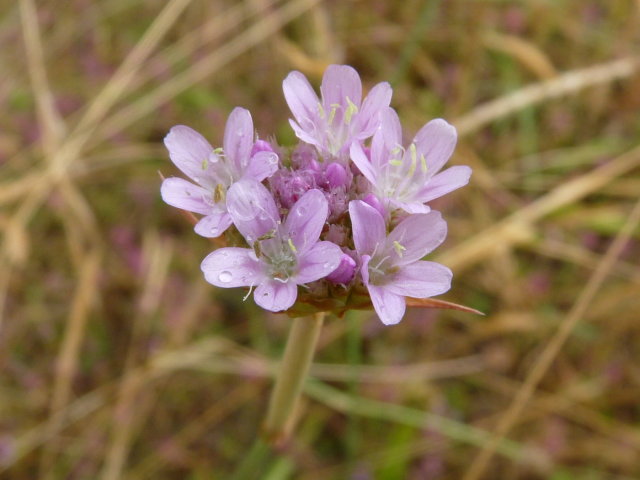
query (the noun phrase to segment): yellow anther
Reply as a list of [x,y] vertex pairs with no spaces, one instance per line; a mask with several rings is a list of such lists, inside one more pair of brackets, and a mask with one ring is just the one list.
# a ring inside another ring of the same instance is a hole
[[397,241],[394,241],[393,244],[394,250],[395,248],[396,254],[400,257],[402,257],[403,256],[403,252],[407,249]]
[[389,163],[394,166],[402,166],[403,164],[403,163],[402,159],[395,158],[391,160],[390,159]]
[[202,170],[207,170],[209,163],[208,158],[207,160],[206,158],[202,160],[202,165],[201,163]]
[[272,230],[266,233],[259,237],[258,236],[258,241],[261,241],[273,238],[275,237],[276,231],[275,229]]
[[391,151],[392,155],[396,156],[404,152],[404,148],[402,146],[398,145],[396,145]]
[[297,253],[297,250],[291,238],[288,239],[288,244],[293,253]]
[[326,115],[325,111],[321,103],[318,103],[317,105],[318,113],[320,117],[320,118],[324,119]]
[[426,174],[428,170],[428,166],[424,154],[421,154],[420,156],[422,172]]
[[348,98],[350,97],[346,97],[346,98],[348,105],[347,109],[345,113],[344,121],[348,126],[350,123],[353,115],[357,113],[358,111],[358,107]]
[[331,109],[328,121],[328,125],[331,125],[334,119],[338,108],[341,108],[341,105],[336,103],[332,104],[331,105]]
[[223,185],[221,184],[217,184],[214,191],[214,196],[213,196],[215,204],[225,200],[226,196],[226,191]]
[[415,144],[412,143],[409,148],[410,152],[411,160],[411,165],[409,171],[407,175],[411,177],[415,172],[417,165],[417,152]]
[[224,151],[222,147],[218,147],[214,149],[213,152],[216,155],[223,155],[224,153]]

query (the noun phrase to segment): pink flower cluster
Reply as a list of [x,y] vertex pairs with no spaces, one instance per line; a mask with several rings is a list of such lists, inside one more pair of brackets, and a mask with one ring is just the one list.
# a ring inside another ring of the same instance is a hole
[[319,98],[303,74],[292,71],[283,82],[284,96],[294,116],[290,123],[301,143],[289,150],[256,138],[250,112],[241,108],[234,109],[226,124],[222,148],[213,148],[203,136],[186,126],[174,126],[164,140],[173,162],[192,182],[176,177],[164,179],[160,193],[167,204],[202,215],[194,230],[205,238],[223,236],[229,246],[217,249],[205,258],[201,267],[206,280],[219,288],[248,287],[258,305],[269,311],[343,310],[372,305],[384,324],[397,324],[405,313],[405,297],[426,298],[446,292],[450,287],[452,275],[448,267],[421,259],[444,241],[448,229],[439,212],[431,211],[428,202],[469,183],[471,168],[457,165],[441,171],[456,146],[456,129],[441,118],[427,123],[406,146],[397,113],[389,106],[392,92],[388,83],[377,84],[363,101],[360,77],[351,66],[333,65],[326,68]]

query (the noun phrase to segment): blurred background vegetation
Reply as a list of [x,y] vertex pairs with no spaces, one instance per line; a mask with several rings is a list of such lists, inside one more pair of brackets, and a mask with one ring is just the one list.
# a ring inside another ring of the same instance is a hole
[[176,174],[161,141],[172,124],[188,124],[220,146],[226,117],[234,106],[249,107],[261,137],[275,136],[282,145],[294,144],[280,82],[292,68],[303,71],[317,85],[326,64],[347,63],[359,70],[366,88],[382,80],[392,81],[395,106],[409,136],[432,117],[443,117],[457,125],[461,139],[452,163],[473,166],[472,184],[436,203],[449,222],[450,236],[434,257],[454,269],[454,285],[442,298],[483,310],[485,318],[461,312],[411,309],[399,326],[386,328],[369,312],[355,312],[325,324],[294,440],[262,467],[263,479],[640,479],[640,252],[637,202],[640,195],[640,1],[636,0],[336,0],[156,1],[144,0],[22,0],[0,3],[0,284],[0,477],[10,479],[227,479],[242,463],[260,428],[275,363],[280,357],[289,322],[288,317],[263,313],[238,290],[224,291],[205,284],[198,265],[212,248],[176,210],[160,202],[158,173]]

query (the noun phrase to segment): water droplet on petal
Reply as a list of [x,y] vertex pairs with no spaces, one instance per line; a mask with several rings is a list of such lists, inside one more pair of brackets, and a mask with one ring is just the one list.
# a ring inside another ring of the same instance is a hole
[[297,214],[298,216],[302,216],[306,215],[307,211],[304,207],[299,207],[297,210]]
[[223,271],[219,274],[218,279],[219,281],[223,283],[227,283],[231,281],[233,277],[232,273],[228,271]]
[[211,152],[208,157],[209,163],[216,163],[219,161],[219,157],[215,152]]
[[273,156],[269,156],[268,162],[271,164],[277,164],[278,162],[278,156],[276,155],[271,155]]

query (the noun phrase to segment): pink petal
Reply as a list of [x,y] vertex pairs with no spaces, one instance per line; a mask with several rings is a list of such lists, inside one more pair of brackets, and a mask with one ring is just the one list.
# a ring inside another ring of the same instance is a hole
[[277,153],[266,151],[259,151],[251,157],[247,167],[244,172],[243,177],[253,179],[259,182],[271,176],[278,168],[278,163],[279,159]]
[[[447,226],[440,213],[432,210],[430,213],[410,215],[399,224],[396,227],[387,238],[385,246],[387,254],[391,256],[395,265],[406,265],[420,259],[433,250],[443,242],[446,237],[447,231]],[[398,244],[402,247],[398,249]]]
[[360,273],[363,281],[364,285],[368,285],[370,280],[368,266],[370,262],[372,256],[364,254],[366,255],[362,255],[360,259],[361,261]]
[[291,111],[296,119],[300,123],[305,123],[303,120],[314,123],[318,116],[319,99],[305,76],[301,73],[297,71],[293,71],[287,76],[283,82],[283,90],[286,101]]
[[417,149],[418,155],[424,155],[429,169],[432,175],[438,172],[448,160],[453,152],[457,141],[457,133],[454,127],[442,119],[434,119],[426,124],[415,136],[414,141]]
[[274,200],[270,192],[259,182],[249,179],[242,179],[231,186],[227,193],[227,208],[234,224],[250,245],[260,237],[276,229],[280,216]]
[[467,184],[469,181],[472,171],[470,167],[466,166],[453,166],[431,178],[426,185],[416,196],[421,202],[427,202],[442,196]]
[[390,292],[386,288],[369,285],[367,287],[375,310],[381,321],[386,325],[393,325],[400,322],[405,312],[406,306],[404,297]]
[[385,288],[390,292],[399,295],[417,298],[426,298],[441,294],[449,290],[451,285],[452,273],[450,269],[438,263],[426,261],[419,261],[404,266],[395,274],[389,283],[385,284]]
[[298,272],[294,278],[295,282],[299,284],[308,283],[325,277],[333,272],[340,264],[343,255],[341,249],[336,245],[330,242],[322,241],[317,243],[302,255],[298,258]]
[[386,108],[381,114],[381,123],[380,127],[375,133],[372,140],[371,149],[371,162],[377,173],[386,167],[392,156],[392,151],[398,147],[402,148],[402,132],[399,117],[393,108]]
[[294,304],[297,297],[297,285],[291,281],[284,283],[275,280],[269,279],[260,284],[256,289],[254,293],[254,300],[257,305],[269,311],[275,312],[287,310]]
[[381,131],[383,135],[384,141],[390,151],[391,150],[399,146],[401,147],[403,144],[402,129],[399,117],[397,113],[393,108],[389,107],[382,112],[382,118]]
[[[348,107],[347,98],[358,107],[360,107],[362,94],[362,86],[360,78],[356,70],[348,65],[329,65],[324,73],[321,86],[322,101],[327,114],[331,111],[332,105],[341,105],[344,111]],[[342,118],[344,112],[336,111],[336,119]]]
[[164,180],[161,187],[161,195],[165,203],[181,209],[205,215],[211,212],[213,208],[213,199],[211,193],[205,189],[181,178],[176,177],[172,177]]
[[359,123],[358,128],[360,132],[357,138],[362,139],[372,136],[381,123],[381,115],[384,110],[389,107],[392,94],[391,86],[386,82],[382,82],[373,87],[365,99],[357,118]]
[[165,145],[169,152],[172,161],[182,172],[195,181],[199,183],[205,173],[202,165],[206,165],[213,148],[205,138],[197,132],[189,127],[181,125],[178,125],[171,128],[164,140]]
[[384,241],[386,232],[385,222],[384,219],[376,209],[362,201],[358,200],[354,200],[349,203],[349,211],[352,224],[353,236],[357,252],[361,255],[366,254],[373,255],[378,245]]
[[254,141],[254,135],[253,124],[250,112],[244,108],[236,107],[230,114],[226,124],[223,143],[224,151],[227,159],[234,167],[236,176],[235,180],[241,177],[249,161]]
[[[297,123],[293,120],[289,120],[290,125],[294,131],[295,135],[304,142],[317,147],[320,148],[322,147],[322,142],[318,139],[312,136],[304,129]],[[309,127],[313,130],[313,126]]]
[[299,254],[303,254],[307,249],[316,243],[324,226],[328,213],[328,203],[323,193],[316,189],[311,189],[306,192],[293,206],[290,210],[285,223],[285,231],[289,236],[297,249]]
[[213,238],[220,236],[227,230],[232,223],[231,216],[225,211],[221,211],[212,213],[204,217],[195,225],[194,230],[196,233],[204,237]]
[[404,202],[393,199],[389,199],[389,201],[396,209],[401,209],[410,214],[425,214],[430,212],[431,210],[429,206],[425,205],[420,201],[410,202]]
[[219,249],[213,252],[206,257],[201,264],[201,270],[203,271],[206,281],[216,286],[224,288],[228,288],[257,285],[264,280],[264,274],[262,270],[260,262],[256,260],[252,250],[242,248],[231,247]]
[[376,173],[374,168],[371,162],[367,157],[362,147],[359,142],[355,142],[351,144],[350,153],[350,158],[358,168],[363,175],[374,185],[376,184]]

